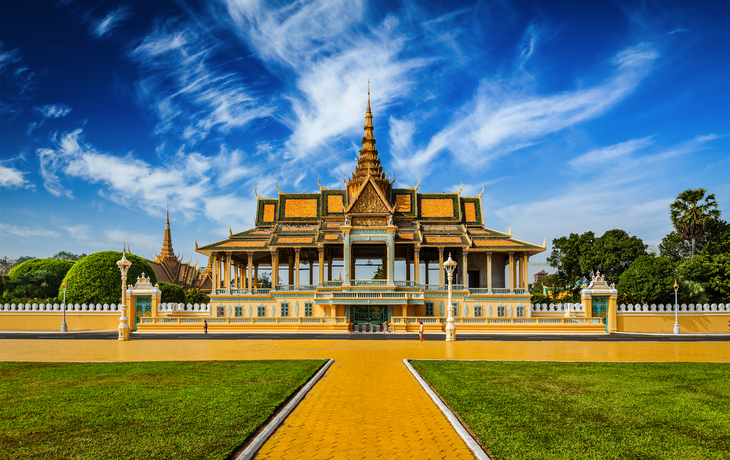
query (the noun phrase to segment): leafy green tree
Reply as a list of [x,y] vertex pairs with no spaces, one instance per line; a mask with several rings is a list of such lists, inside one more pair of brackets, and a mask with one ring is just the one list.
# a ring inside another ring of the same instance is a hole
[[73,267],[74,262],[65,260],[47,259],[40,259],[36,258],[24,262],[12,269],[8,274],[9,277],[13,277],[22,274],[29,274],[35,271],[41,270],[45,270],[50,272],[61,279],[63,279],[68,271]]
[[646,254],[647,247],[640,238],[631,236],[622,230],[617,229],[607,231],[601,237],[596,238],[594,233],[589,231],[581,235],[575,233],[553,240],[553,250],[547,260],[549,265],[557,269],[553,279],[556,290],[572,290],[572,299],[576,301],[580,288],[581,280],[589,277],[592,272],[599,271],[604,274],[609,281],[616,282],[624,271],[639,257]]
[[185,292],[185,299],[186,297],[185,303],[196,304],[194,303],[202,304],[206,304],[210,302],[210,297],[203,292],[194,288],[192,288]]
[[12,299],[45,299],[55,297],[61,285],[61,281],[74,264],[74,262],[65,260],[45,259],[36,259],[28,260],[13,268],[7,275],[8,281],[8,297]]
[[712,255],[699,254],[687,260],[678,267],[677,272],[677,276],[682,280],[690,280],[700,283],[706,294],[708,303],[730,303],[730,253],[726,252],[718,254]]
[[717,208],[717,204],[714,194],[705,195],[707,191],[702,188],[694,190],[687,190],[679,194],[676,200],[670,206],[670,214],[672,222],[676,231],[686,238],[691,240],[691,255],[697,254],[696,240],[703,235],[714,220],[720,218],[720,212]]
[[186,294],[184,290],[179,286],[173,283],[159,282],[159,287],[162,293],[161,296],[161,303],[186,303]]
[[270,288],[271,286],[271,278],[269,273],[261,273],[258,275],[257,282],[257,286],[260,288]]
[[65,251],[61,251],[57,253],[50,257],[52,259],[67,260],[72,261],[77,261],[86,256],[88,255],[84,253],[80,255],[74,254]]
[[[67,303],[117,303],[121,301],[121,274],[116,262],[121,259],[122,253],[115,251],[103,251],[88,256],[75,263],[64,279],[67,284]],[[154,272],[150,265],[142,258],[128,253],[127,258],[132,264],[128,272],[127,283],[133,285],[142,273],[149,277],[152,284],[156,284],[157,280]],[[62,297],[62,291],[57,294]]]
[[621,274],[617,287],[621,303],[673,303],[674,265],[672,261],[666,258],[649,255],[642,255],[632,262],[628,269]]
[[[709,253],[730,252],[730,224],[720,219],[713,219],[708,225],[707,231],[701,236],[696,239],[696,251],[705,253],[704,248],[708,246]],[[680,262],[692,256],[692,249],[691,240],[687,239],[675,231],[673,231],[665,236],[659,246],[660,255],[668,258],[676,262]],[[727,241],[722,244],[721,241]]]

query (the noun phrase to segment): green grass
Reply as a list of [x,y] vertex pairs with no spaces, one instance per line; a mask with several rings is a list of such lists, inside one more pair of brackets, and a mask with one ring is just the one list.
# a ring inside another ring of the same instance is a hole
[[296,389],[302,385],[325,363],[321,360],[298,360],[294,361],[146,362],[142,363],[0,363],[0,458],[5,459],[167,459],[175,457],[186,459],[224,459],[251,435]]
[[495,460],[518,459],[730,459],[730,365],[698,363],[580,363],[512,362],[413,361],[412,365],[465,423]]

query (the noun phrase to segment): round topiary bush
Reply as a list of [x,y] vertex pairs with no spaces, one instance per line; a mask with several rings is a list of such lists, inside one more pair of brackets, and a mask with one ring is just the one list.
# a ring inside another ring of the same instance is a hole
[[161,296],[161,303],[186,303],[186,298],[185,291],[179,286],[175,284],[170,283],[160,282],[159,287],[162,293]]
[[66,260],[48,259],[39,259],[32,259],[22,263],[12,269],[7,275],[11,278],[41,270],[45,270],[55,275],[59,280],[63,279],[69,270],[71,269],[75,262]]
[[[66,303],[121,303],[121,274],[116,262],[121,259],[122,253],[115,251],[103,251],[88,256],[75,263],[64,279],[67,284]],[[157,283],[155,273],[149,264],[142,258],[128,253],[127,258],[132,264],[128,271],[127,284],[135,284],[138,277],[144,273],[150,280],[153,285]],[[59,299],[63,296],[63,291],[59,289]]]

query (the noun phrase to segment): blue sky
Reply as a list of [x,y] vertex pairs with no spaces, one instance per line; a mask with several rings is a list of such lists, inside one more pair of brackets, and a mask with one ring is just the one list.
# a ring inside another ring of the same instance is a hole
[[166,205],[170,207],[174,248],[188,260],[206,262],[194,252],[194,240],[204,245],[253,226],[256,196],[277,197],[275,183],[283,192],[313,192],[319,187],[337,188],[354,169],[361,140],[369,78],[377,145],[386,173],[397,176],[396,187],[413,187],[420,177],[422,192],[452,192],[463,182],[462,196],[474,196],[483,188],[485,225],[537,244],[574,232],[620,228],[655,245],[671,230],[668,205],[684,189],[702,187],[714,192],[726,219],[730,201],[730,58],[729,2],[522,2],[302,1],[295,3],[231,0],[204,2],[111,2],[62,0],[53,2],[2,2],[0,17],[0,256],[49,256],[61,249],[77,253],[119,248],[125,239],[136,253],[147,257],[161,248]]

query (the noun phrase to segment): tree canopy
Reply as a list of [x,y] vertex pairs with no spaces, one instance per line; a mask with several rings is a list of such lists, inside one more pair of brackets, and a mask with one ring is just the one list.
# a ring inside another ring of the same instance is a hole
[[670,205],[670,217],[676,231],[683,236],[691,241],[691,255],[697,254],[696,240],[706,232],[713,221],[720,218],[720,212],[717,208],[717,204],[714,194],[705,195],[707,191],[702,188],[694,190],[686,190],[678,195],[677,199]]
[[[123,253],[116,251],[103,251],[88,256],[75,263],[64,279],[67,284],[67,302],[80,303],[117,303],[121,301],[121,274],[116,262],[121,259]],[[128,272],[127,284],[134,284],[137,278],[143,273],[148,277],[153,285],[157,283],[155,273],[149,264],[142,258],[128,253],[127,258],[132,264]]]
[[617,286],[620,302],[629,303],[673,303],[674,265],[672,261],[664,257],[657,257],[653,255],[642,255],[632,262],[628,269],[621,274]]
[[159,287],[162,293],[160,303],[186,303],[186,294],[184,290],[179,286],[173,283],[159,282]]

